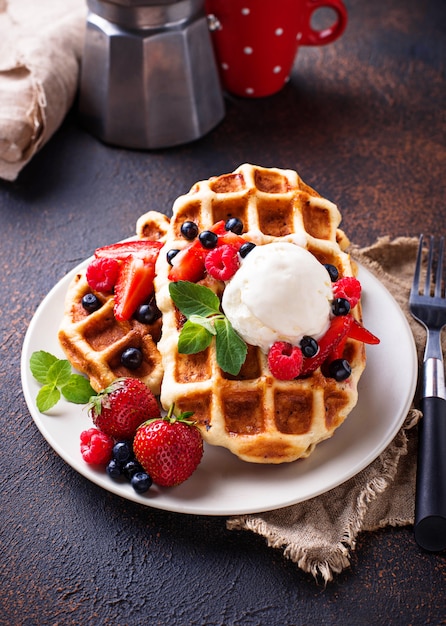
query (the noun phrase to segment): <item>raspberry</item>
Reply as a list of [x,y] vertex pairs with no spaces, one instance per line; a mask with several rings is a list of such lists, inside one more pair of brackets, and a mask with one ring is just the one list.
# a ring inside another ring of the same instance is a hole
[[87,281],[91,289],[101,292],[112,292],[117,281],[120,267],[118,260],[114,258],[96,258],[87,266],[86,277]]
[[268,363],[270,370],[274,377],[280,380],[291,380],[297,377],[300,373],[303,361],[302,351],[297,346],[293,346],[289,343],[285,342],[277,341],[271,347],[268,354]]
[[111,460],[114,441],[107,435],[94,427],[80,433],[80,448],[82,456],[85,462],[96,465],[106,465]]
[[208,273],[214,278],[225,281],[231,279],[239,267],[240,262],[239,261],[237,248],[230,244],[223,244],[216,247],[207,254],[205,261],[205,267]]
[[354,277],[344,277],[336,281],[333,285],[333,294],[335,298],[344,298],[348,300],[352,309],[357,304],[360,298],[361,294],[361,285],[359,281]]

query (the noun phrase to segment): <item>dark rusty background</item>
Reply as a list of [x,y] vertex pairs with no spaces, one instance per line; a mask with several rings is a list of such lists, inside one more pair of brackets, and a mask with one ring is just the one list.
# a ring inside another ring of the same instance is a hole
[[13,183],[0,182],[1,325],[0,370],[1,425],[1,509],[0,625],[158,625],[252,626],[322,624],[446,624],[445,556],[425,554],[416,547],[411,528],[387,529],[361,536],[350,567],[325,589],[261,539],[247,532],[227,532],[224,518],[186,516],[145,508],[103,491],[68,467],[41,437],[30,416],[21,393],[19,366],[23,336],[38,304],[56,282],[97,247],[131,235],[138,215],[151,208],[169,213],[173,200],[198,180],[234,170],[241,162],[297,169],[304,180],[338,205],[344,216],[343,226],[353,242],[366,246],[381,236],[417,235],[446,229],[446,80],[446,5],[444,0],[389,0],[385,2],[347,0],[350,19],[345,35],[332,46],[299,51],[292,79],[280,94],[260,100],[227,99],[227,117],[214,131],[196,143],[174,149],[149,152],[128,151],[104,146],[80,128],[74,108],[59,131]]

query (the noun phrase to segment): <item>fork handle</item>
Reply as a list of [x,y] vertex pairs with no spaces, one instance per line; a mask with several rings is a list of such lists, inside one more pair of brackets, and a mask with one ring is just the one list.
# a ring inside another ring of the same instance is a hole
[[439,397],[424,397],[421,402],[423,416],[419,424],[418,465],[417,470],[415,517],[414,531],[416,540],[419,546],[431,552],[437,552],[446,549],[446,399]]

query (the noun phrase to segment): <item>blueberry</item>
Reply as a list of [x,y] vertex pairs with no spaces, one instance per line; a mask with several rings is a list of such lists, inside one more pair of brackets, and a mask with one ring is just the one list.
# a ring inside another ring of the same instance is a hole
[[183,237],[189,240],[193,240],[198,234],[198,227],[196,223],[192,221],[186,221],[182,224],[181,229],[181,233]]
[[132,477],[130,482],[132,486],[137,493],[143,493],[147,491],[151,487],[152,483],[152,479],[146,472],[141,471],[135,473]]
[[242,258],[245,258],[256,246],[257,245],[252,242],[247,242],[243,244],[242,245],[239,250],[239,253]]
[[131,442],[127,441],[119,441],[115,443],[112,451],[113,459],[122,464],[133,458],[133,451]]
[[336,359],[330,363],[329,368],[329,373],[330,377],[334,378],[338,382],[346,380],[351,374],[351,367],[348,361],[344,359]]
[[95,294],[91,293],[86,293],[82,299],[82,306],[87,312],[91,313],[99,309],[103,305],[99,299]]
[[141,365],[143,361],[143,356],[141,350],[138,348],[133,347],[129,347],[122,352],[121,359],[121,364],[128,369],[133,370],[138,369]]
[[228,219],[225,224],[225,229],[234,233],[238,235],[241,235],[243,231],[244,225],[243,227],[243,223],[239,218],[233,217],[229,219]]
[[131,459],[124,464],[122,468],[122,474],[129,480],[138,472],[142,472],[142,468],[140,464],[135,459]]
[[317,341],[313,338],[309,336],[304,336],[300,342],[300,347],[304,357],[310,358],[315,356],[317,354],[319,347]]
[[212,249],[217,246],[218,238],[217,234],[208,230],[204,230],[199,235],[199,239],[202,246],[206,249]]
[[135,317],[140,323],[145,324],[153,324],[160,316],[161,318],[161,313],[157,306],[155,301],[153,299],[148,303],[142,304],[135,313]]
[[339,274],[338,270],[334,265],[330,264],[325,264],[325,268],[326,268],[329,274],[331,281],[331,282],[335,282],[339,279]]
[[114,479],[118,479],[122,476],[121,465],[115,458],[112,458],[109,462],[106,467],[106,471],[109,476]]
[[350,311],[351,306],[348,300],[344,298],[335,298],[332,303],[332,311],[335,316],[342,316],[347,315]]
[[169,264],[172,265],[172,261],[174,257],[178,254],[180,250],[178,249],[171,249],[166,253],[166,257]]

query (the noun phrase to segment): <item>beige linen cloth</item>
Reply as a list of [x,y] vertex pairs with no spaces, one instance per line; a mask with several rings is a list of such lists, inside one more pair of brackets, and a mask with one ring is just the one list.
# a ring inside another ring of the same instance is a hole
[[87,9],[85,0],[0,0],[0,179],[15,180],[21,170],[54,133],[62,122],[74,99],[78,84],[80,63],[84,37]]
[[[235,530],[249,530],[263,536],[271,547],[279,549],[301,569],[327,582],[350,565],[351,555],[360,532],[376,530],[389,525],[400,526],[412,524],[414,520],[417,434],[416,424],[421,416],[418,410],[412,406],[396,438],[374,462],[350,480],[327,493],[302,503],[270,512],[233,517],[227,520],[227,528]],[[399,238],[392,241],[387,238],[381,238],[371,247],[360,249],[353,247],[351,251],[353,258],[370,270],[388,289],[405,313],[414,335],[420,361],[424,350],[425,334],[423,327],[412,319],[408,310],[408,298],[411,285],[418,242],[417,238]],[[446,339],[443,335],[443,351],[446,347]]]

